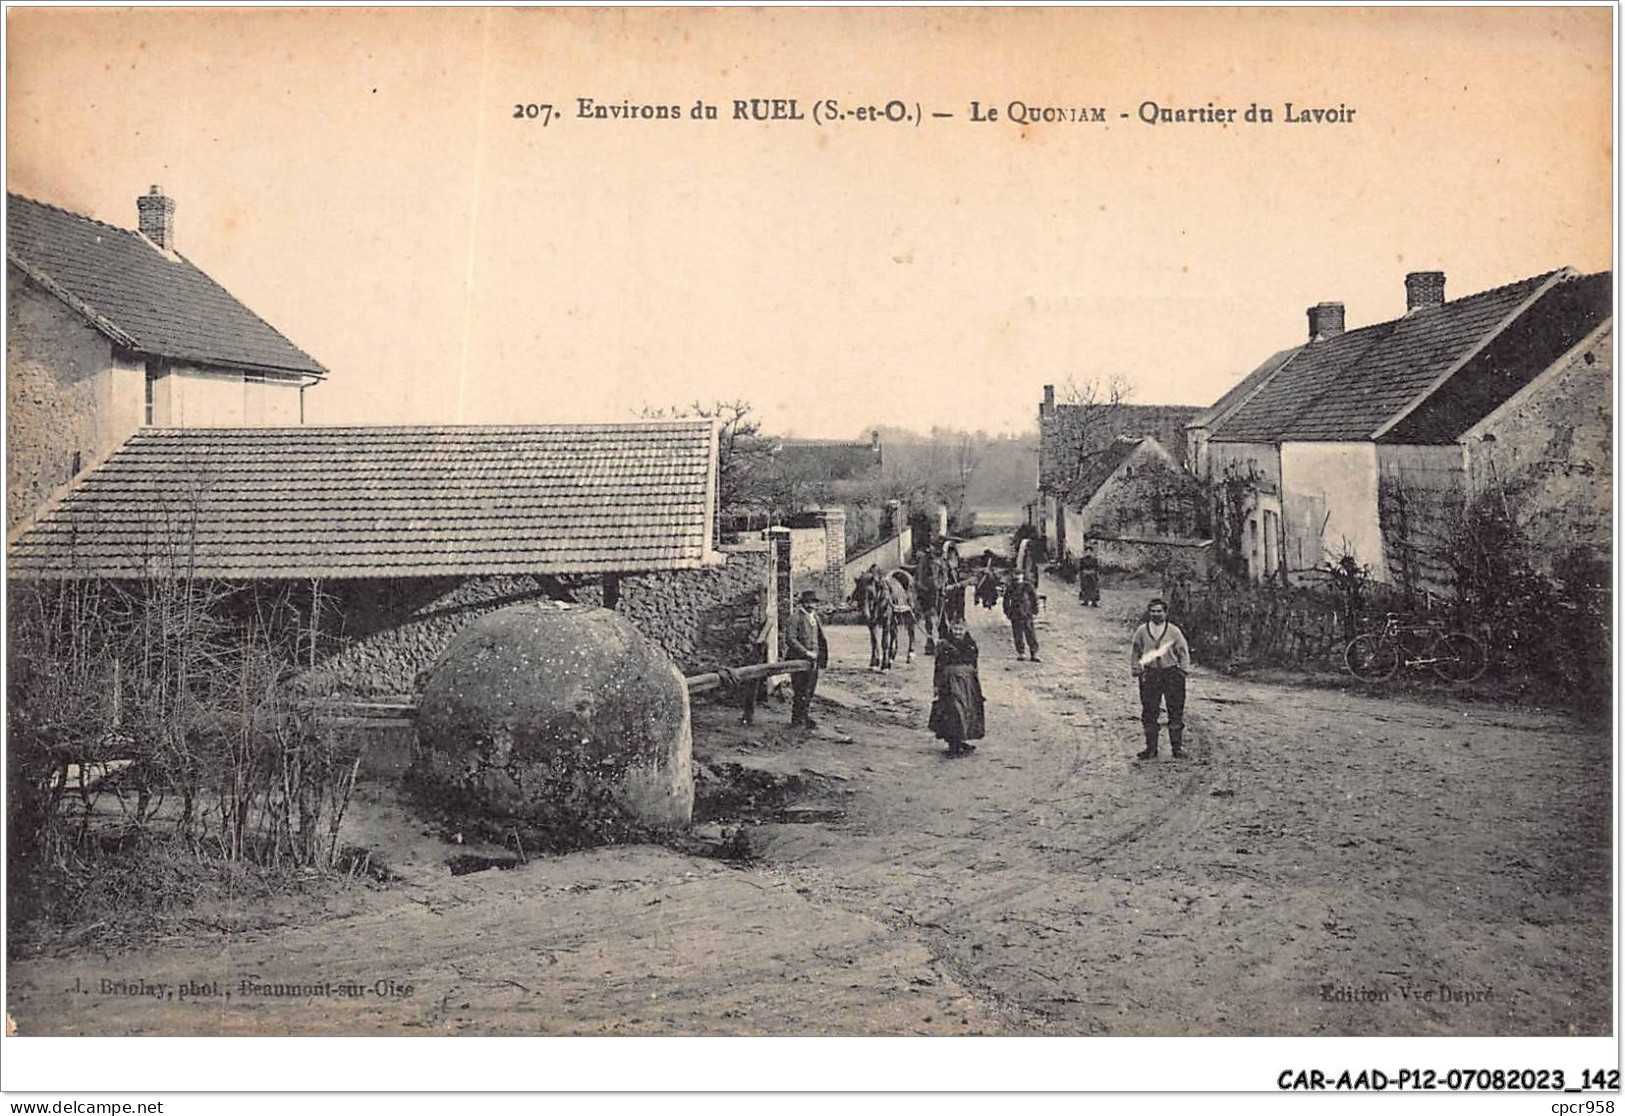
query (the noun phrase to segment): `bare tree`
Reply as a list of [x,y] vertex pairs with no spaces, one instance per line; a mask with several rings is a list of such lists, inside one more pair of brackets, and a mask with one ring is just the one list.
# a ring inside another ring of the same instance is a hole
[[684,407],[644,407],[637,413],[643,419],[707,419],[716,423],[718,432],[718,472],[717,509],[723,515],[771,505],[775,484],[769,474],[772,470],[775,442],[761,436],[760,423],[752,414],[752,404],[741,399],[703,404],[697,400]]
[[956,521],[963,519],[969,485],[980,463],[981,458],[980,445],[976,435],[961,432],[952,446],[951,460],[955,478],[954,499]]
[[1096,377],[1081,382],[1069,377],[1062,387],[1060,394],[1061,403],[1072,409],[1064,428],[1069,450],[1067,457],[1071,463],[1070,474],[1074,478],[1082,474],[1091,458],[1111,444],[1122,424],[1122,411],[1132,397],[1133,387],[1121,374],[1114,373],[1103,379]]
[[1129,403],[1134,389],[1127,379],[1120,374],[1113,373],[1103,381],[1097,376],[1081,382],[1070,376],[1062,386],[1059,398],[1063,404],[1073,406],[1114,406]]

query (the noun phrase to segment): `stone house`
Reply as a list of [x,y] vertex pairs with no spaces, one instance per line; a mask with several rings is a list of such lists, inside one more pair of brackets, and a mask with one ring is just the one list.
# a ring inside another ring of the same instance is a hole
[[759,593],[786,610],[790,596],[788,539],[783,534],[718,551],[712,548],[717,439],[711,422],[700,421],[586,425],[150,429],[138,432],[9,542],[9,577],[31,579],[89,577],[134,581],[185,575],[283,590],[302,609],[304,688],[352,695],[407,694],[460,627],[479,613],[526,600],[574,600],[618,609],[685,669],[737,663],[750,648]]
[[127,230],[14,194],[7,195],[7,529],[27,521],[44,502],[143,427],[286,426],[303,422],[303,390],[324,380],[327,370],[179,253],[176,246],[175,203],[156,186],[137,200],[139,230]]
[[1068,513],[1068,506],[1077,506],[1077,488],[1100,453],[1110,453],[1119,439],[1152,439],[1182,469],[1186,468],[1185,426],[1202,412],[1200,407],[1106,403],[1056,404],[1053,384],[1045,386],[1039,414],[1040,435],[1035,526],[1042,532],[1050,561],[1058,561],[1078,551],[1077,530]]
[[1316,576],[1346,555],[1367,568],[1374,579],[1429,593],[1448,593],[1450,532],[1470,502],[1493,493],[1541,545],[1548,565],[1578,546],[1607,557],[1611,535],[1612,297],[1611,274],[1582,275],[1562,269],[1454,300],[1445,300],[1443,273],[1421,272],[1406,276],[1407,313],[1400,318],[1346,331],[1342,303],[1321,303],[1308,309],[1309,339],[1268,358],[1187,427],[1187,453],[1197,473],[1232,510],[1214,509],[1216,542],[1255,579]]
[[1164,552],[1175,551],[1185,554],[1190,569],[1199,568],[1209,544],[1204,532],[1205,494],[1200,484],[1181,465],[1178,460],[1153,437],[1122,437],[1085,458],[1072,486],[1058,498],[1074,548],[1092,550],[1104,564],[1127,568],[1141,568],[1153,565]]

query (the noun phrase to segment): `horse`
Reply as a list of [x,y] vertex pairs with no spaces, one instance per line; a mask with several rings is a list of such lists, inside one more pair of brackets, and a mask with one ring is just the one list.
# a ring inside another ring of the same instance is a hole
[[896,636],[896,617],[893,607],[893,598],[877,567],[872,566],[858,577],[852,596],[859,604],[869,631],[871,646],[870,670],[889,670],[895,654]]
[[914,580],[907,570],[899,568],[892,571],[883,579],[891,600],[892,623],[889,630],[890,646],[890,659],[895,660],[897,654],[898,626],[906,628],[908,639],[905,663],[912,663],[914,657],[915,629],[917,602]]
[[918,562],[918,595],[921,619],[926,630],[925,654],[934,655],[938,635],[952,621],[964,621],[964,590],[974,580],[960,580],[958,550],[950,543],[945,543],[941,552],[921,555]]

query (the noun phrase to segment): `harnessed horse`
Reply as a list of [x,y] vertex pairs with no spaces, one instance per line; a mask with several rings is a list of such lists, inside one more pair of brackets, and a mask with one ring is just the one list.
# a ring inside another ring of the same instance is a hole
[[872,566],[857,578],[852,596],[860,605],[869,634],[871,645],[870,670],[884,670],[890,667],[894,655],[896,638],[895,634],[896,618],[890,593],[877,567]]
[[898,650],[898,626],[906,628],[908,639],[906,663],[911,663],[914,657],[916,602],[914,580],[906,569],[897,569],[890,572],[883,580],[891,600],[892,623],[889,629],[890,657],[894,660]]
[[925,654],[933,656],[938,636],[950,621],[963,621],[965,604],[964,588],[974,583],[974,579],[961,580],[958,550],[950,543],[944,545],[943,552],[922,555],[918,564],[919,599],[922,619],[926,630]]

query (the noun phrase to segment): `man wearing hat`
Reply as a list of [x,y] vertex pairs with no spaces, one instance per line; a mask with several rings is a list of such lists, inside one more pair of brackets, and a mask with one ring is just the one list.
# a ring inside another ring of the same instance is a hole
[[793,699],[790,725],[811,728],[817,727],[810,717],[810,703],[816,688],[818,670],[828,665],[828,644],[816,613],[817,594],[810,589],[799,594],[787,629],[786,640],[789,656],[811,662],[813,669],[792,674]]
[[1022,661],[1030,647],[1031,661],[1039,662],[1039,648],[1034,625],[1038,605],[1036,591],[1024,572],[1018,572],[1006,593],[1003,609],[1011,623],[1017,659]]

